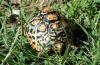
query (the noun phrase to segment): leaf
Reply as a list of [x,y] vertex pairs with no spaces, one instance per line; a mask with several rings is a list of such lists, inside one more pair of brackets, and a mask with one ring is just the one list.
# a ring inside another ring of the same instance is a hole
[[4,13],[0,12],[0,16],[3,16],[3,14]]
[[100,3],[100,0],[94,0],[95,3]]

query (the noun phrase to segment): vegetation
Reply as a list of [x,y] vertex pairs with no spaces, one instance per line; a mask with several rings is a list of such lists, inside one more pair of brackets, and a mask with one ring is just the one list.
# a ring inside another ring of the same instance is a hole
[[[51,56],[47,55],[49,54],[44,54],[46,55],[42,57],[38,57],[35,51],[30,47],[29,43],[23,34],[22,30],[23,26],[25,26],[37,11],[36,7],[35,9],[33,3],[36,1],[32,0],[29,0],[33,2],[29,3],[28,4],[27,0],[22,0],[20,7],[21,12],[20,17],[20,21],[21,25],[15,24],[11,24],[11,27],[8,27],[10,26],[5,23],[8,22],[9,16],[7,16],[4,14],[7,10],[7,12],[11,12],[11,8],[10,7],[7,3],[4,3],[4,0],[0,0],[0,63],[2,65],[37,65],[100,65],[100,0],[69,0],[71,1],[64,0],[64,4],[55,4],[55,2],[52,6],[54,9],[60,12],[66,16],[66,18],[67,18],[73,21],[73,23],[75,23],[81,27],[88,37],[88,40],[83,42],[84,45],[79,48],[79,50],[75,49],[71,49],[69,45],[66,50],[64,55],[62,56],[58,55],[58,54]],[[3,8],[1,6],[3,5],[6,4],[7,6]]]

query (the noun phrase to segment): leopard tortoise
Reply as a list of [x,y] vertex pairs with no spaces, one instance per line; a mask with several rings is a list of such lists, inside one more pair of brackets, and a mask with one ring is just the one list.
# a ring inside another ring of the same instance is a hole
[[65,41],[67,37],[66,36],[66,35],[64,31],[68,26],[68,25],[64,19],[62,19],[60,15],[50,7],[45,7],[35,16],[34,16],[27,26],[25,30],[25,34],[32,48],[41,54],[42,54],[47,51],[47,52],[52,50],[56,52],[60,52],[61,53],[63,49],[64,44],[65,46]]

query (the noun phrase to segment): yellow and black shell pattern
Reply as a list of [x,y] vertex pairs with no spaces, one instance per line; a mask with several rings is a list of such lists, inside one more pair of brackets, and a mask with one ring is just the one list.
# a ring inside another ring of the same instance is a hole
[[27,29],[26,27],[25,33],[32,48],[39,52],[43,52],[42,53],[46,51],[46,50],[49,51],[51,49],[58,51],[58,52],[61,51],[63,45],[63,41],[65,37],[63,36],[66,36],[62,33],[64,32],[63,28],[64,30],[64,26],[61,25],[61,23],[59,15],[51,9],[50,8],[46,8],[46,6],[42,11],[41,9],[41,13],[40,11],[36,16],[35,15],[29,24],[27,25]]

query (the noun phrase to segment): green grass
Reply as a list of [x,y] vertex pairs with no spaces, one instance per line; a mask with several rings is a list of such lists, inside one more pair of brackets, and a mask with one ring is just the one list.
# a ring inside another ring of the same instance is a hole
[[[21,30],[23,26],[25,26],[29,21],[32,16],[36,13],[36,8],[35,10],[34,5],[29,11],[30,12],[26,12],[27,10],[24,8],[27,6],[25,1],[23,0],[22,0],[21,5],[21,15],[20,17],[21,21],[21,25],[17,26],[12,25],[12,27],[10,28],[7,27],[6,22],[9,20],[6,20],[10,17],[4,15],[4,12],[7,11],[9,12],[10,8],[9,7],[1,9],[0,12],[0,64],[3,65],[34,65],[34,63],[37,63],[37,65],[71,65],[100,65],[100,1],[98,0],[73,0],[69,1],[69,2],[65,0],[66,1],[65,4],[53,4],[52,6],[55,10],[59,11],[66,16],[66,18],[70,19],[75,23],[81,27],[87,35],[88,36],[88,40],[84,42],[85,46],[84,44],[80,49],[81,50],[77,52],[77,49],[71,49],[69,45],[65,52],[64,56],[57,55],[53,56],[48,56],[46,53],[45,57],[39,57],[37,56],[35,51],[31,49],[31,48],[27,40],[23,35]],[[3,0],[0,0],[0,5],[4,4],[3,3]],[[30,4],[31,5],[33,5],[32,1]],[[42,63],[39,59],[43,60]],[[34,0],[33,1],[34,3]],[[42,64],[43,63],[45,64]]]

